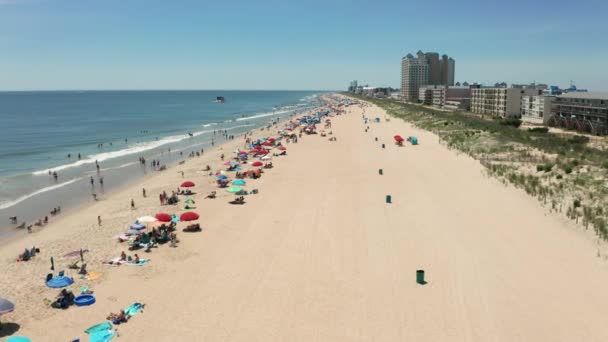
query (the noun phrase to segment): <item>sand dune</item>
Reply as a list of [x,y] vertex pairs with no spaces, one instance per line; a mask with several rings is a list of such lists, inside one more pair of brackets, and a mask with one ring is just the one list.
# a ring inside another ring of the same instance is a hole
[[[304,136],[298,144],[288,144],[288,157],[273,159],[275,167],[258,180],[248,181],[248,187],[261,189],[243,206],[229,206],[225,193],[217,200],[203,200],[201,194],[213,189],[210,179],[198,170],[207,163],[219,168],[219,150],[139,182],[75,213],[66,216],[40,232],[1,247],[4,271],[0,284],[0,295],[15,299],[18,311],[2,319],[21,323],[20,334],[32,337],[34,341],[63,341],[84,335],[83,330],[135,300],[148,304],[144,312],[118,328],[121,341],[603,341],[607,340],[608,297],[603,289],[608,282],[608,266],[597,257],[590,237],[545,210],[535,199],[485,176],[478,162],[446,149],[433,134],[413,128],[397,118],[385,123],[385,113],[377,107],[366,107],[365,114],[384,119],[365,133],[361,107],[350,106],[348,115],[334,118],[335,143],[319,136]],[[179,171],[195,182],[203,233],[181,236],[179,248],[160,247],[147,256],[153,261],[145,267],[105,267],[98,263],[119,254],[125,248],[110,239],[138,216],[167,210],[158,206],[158,192],[175,188],[182,181]],[[88,269],[103,272],[102,280],[91,283],[99,300],[94,306],[59,312],[42,306],[42,298],[56,294],[42,284],[50,255],[60,255],[83,246],[91,249]],[[25,265],[8,261],[24,247],[35,244],[43,249],[43,254]],[[391,140],[395,134],[418,136],[421,145],[396,147]],[[426,270],[428,284],[421,286],[414,281],[417,268]],[[136,198],[137,210],[128,209],[130,198]],[[105,219],[102,228],[95,223],[98,213]],[[150,197],[141,199],[141,188],[145,186]],[[223,147],[231,152],[241,141]],[[385,203],[385,195],[392,195],[392,204]]]

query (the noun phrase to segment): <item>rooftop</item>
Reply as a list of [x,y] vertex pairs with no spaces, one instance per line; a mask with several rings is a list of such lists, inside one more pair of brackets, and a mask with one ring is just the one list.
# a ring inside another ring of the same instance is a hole
[[595,99],[608,100],[608,92],[570,92],[559,95],[556,97],[567,98],[590,99]]

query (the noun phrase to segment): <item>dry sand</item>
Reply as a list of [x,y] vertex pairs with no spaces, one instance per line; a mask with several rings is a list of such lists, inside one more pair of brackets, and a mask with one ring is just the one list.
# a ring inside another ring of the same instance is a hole
[[[121,341],[607,341],[608,293],[608,265],[595,256],[594,243],[585,234],[549,213],[534,198],[485,176],[478,162],[446,149],[433,134],[416,129],[398,119],[371,125],[365,134],[360,107],[350,106],[348,115],[334,118],[335,143],[318,136],[304,136],[298,144],[288,144],[288,157],[274,158],[275,167],[258,180],[249,181],[247,187],[261,190],[243,206],[229,206],[227,193],[214,200],[202,200],[202,195],[215,187],[207,176],[197,171],[209,162],[214,168],[220,166],[217,150],[160,174],[153,175],[93,205],[59,219],[40,232],[3,246],[0,252],[3,270],[0,280],[0,295],[14,299],[18,311],[1,318],[21,324],[18,334],[29,336],[35,341],[67,341],[79,336],[85,340],[84,328],[103,321],[106,315],[138,300],[147,304],[144,312],[118,328]],[[182,180],[180,170],[193,182],[204,232],[188,235],[181,232],[179,248],[160,247],[145,255],[153,260],[145,267],[107,267],[99,262],[116,256],[126,248],[110,238],[139,216],[169,210],[158,206],[158,192],[175,188]],[[99,301],[92,306],[61,311],[44,307],[42,300],[59,292],[46,288],[42,279],[48,270],[48,257],[54,254],[60,266],[68,262],[58,256],[81,247],[89,248],[89,270],[103,272],[101,280],[76,284],[91,284]],[[26,246],[41,246],[42,254],[26,264],[9,261]],[[394,134],[419,136],[420,146],[396,147],[391,139]],[[426,269],[428,284],[422,286],[415,283],[415,270]],[[368,106],[366,115],[385,117],[383,110]],[[134,198],[138,209],[129,210],[129,199]],[[97,227],[96,215],[102,214],[103,227]],[[142,200],[141,187],[147,189],[149,197]],[[393,204],[385,203],[385,195],[392,195]],[[232,150],[241,140],[223,148]]]

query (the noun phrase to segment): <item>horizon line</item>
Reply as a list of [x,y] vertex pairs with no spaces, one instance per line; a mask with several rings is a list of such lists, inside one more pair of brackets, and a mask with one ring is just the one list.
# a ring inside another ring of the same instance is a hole
[[200,89],[188,88],[184,89],[174,88],[168,88],[164,89],[162,88],[124,89],[118,89],[120,88],[113,89],[111,88],[107,89],[103,89],[98,89],[16,89],[14,90],[0,89],[0,92],[88,92],[115,91],[295,91],[309,91],[330,92],[345,91],[343,90],[313,89],[209,89]]

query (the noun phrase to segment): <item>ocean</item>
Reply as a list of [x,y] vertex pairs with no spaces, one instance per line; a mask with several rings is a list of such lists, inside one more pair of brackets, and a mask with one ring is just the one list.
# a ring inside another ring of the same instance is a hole
[[[4,130],[0,137],[0,221],[2,227],[9,217],[19,214],[19,221],[45,216],[45,213],[30,213],[27,202],[38,197],[38,204],[58,197],[57,192],[84,182],[97,174],[95,161],[99,163],[101,172],[107,174],[138,165],[138,157],[169,163],[183,157],[178,154],[210,147],[214,130],[228,130],[229,135],[237,135],[267,125],[270,120],[308,109],[318,104],[319,91],[55,91],[33,92],[0,92],[0,127]],[[224,96],[225,103],[215,102],[217,96]],[[48,174],[57,171],[57,180]],[[49,202],[49,210],[55,207]]]

